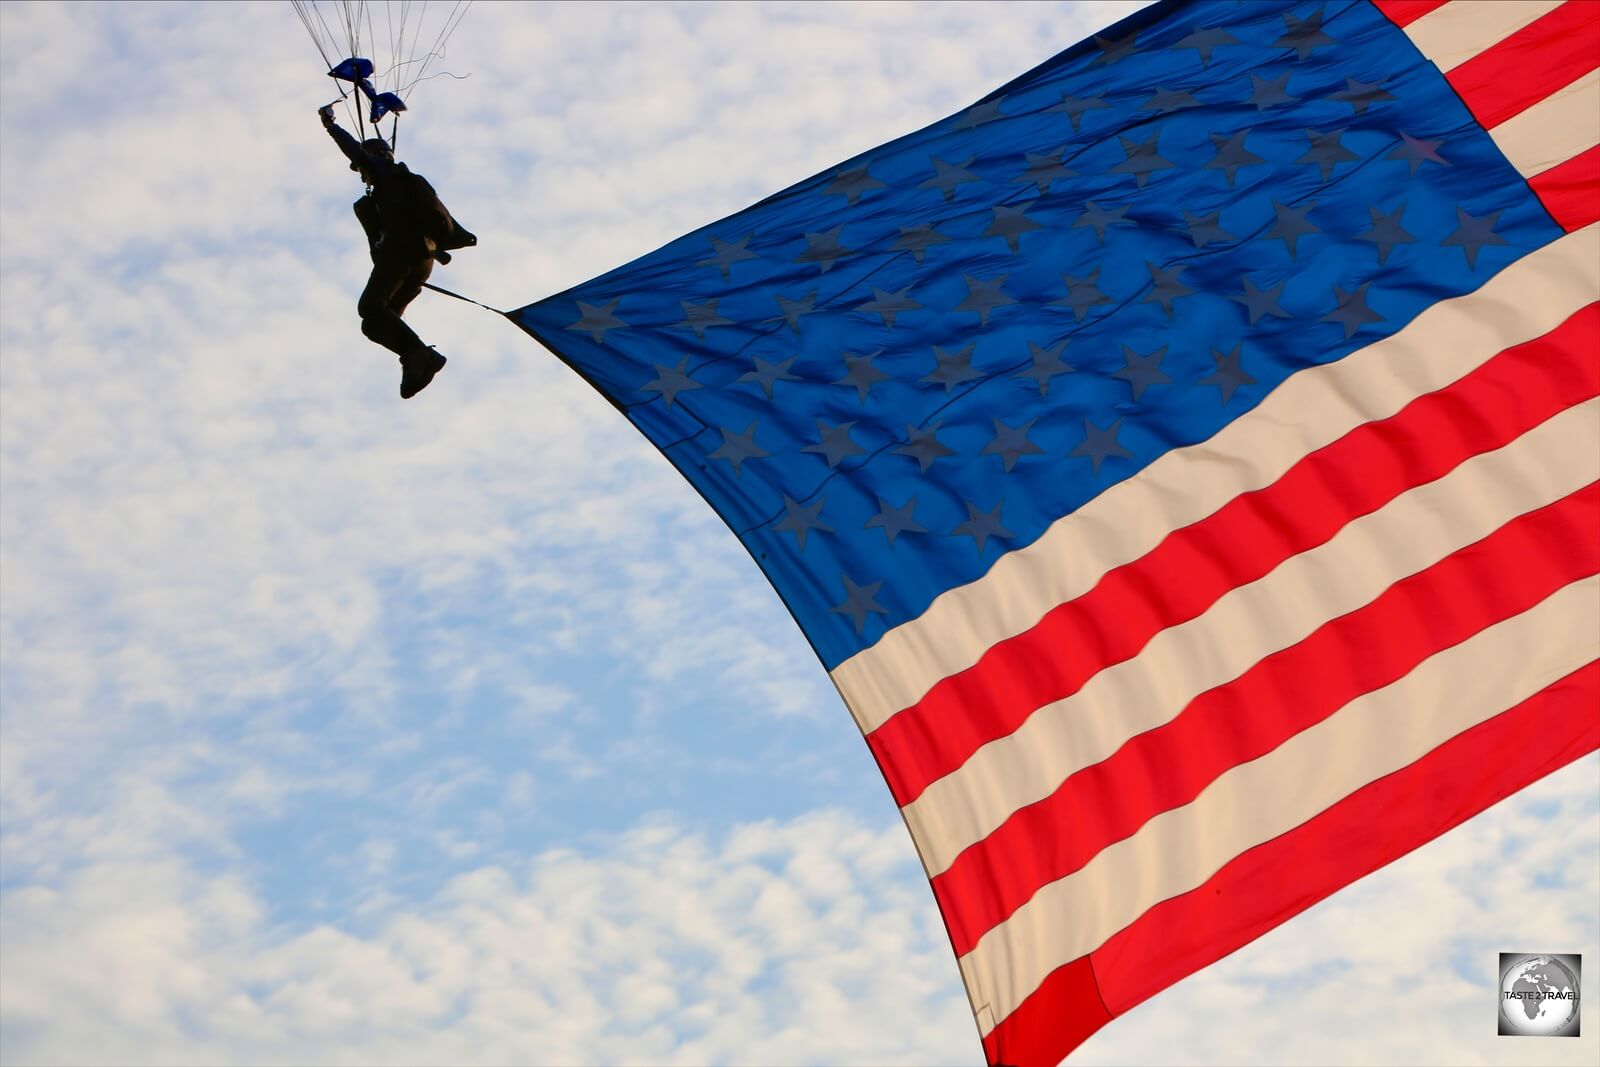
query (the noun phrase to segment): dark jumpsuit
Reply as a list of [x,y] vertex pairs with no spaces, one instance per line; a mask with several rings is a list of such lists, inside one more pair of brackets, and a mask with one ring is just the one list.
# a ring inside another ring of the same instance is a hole
[[327,130],[356,169],[360,169],[372,188],[353,208],[368,237],[373,267],[357,305],[364,336],[403,357],[427,347],[400,316],[430,277],[437,252],[476,244],[474,236],[459,227],[424,179],[411,173],[405,165],[365,150],[358,141],[335,123],[328,123]]

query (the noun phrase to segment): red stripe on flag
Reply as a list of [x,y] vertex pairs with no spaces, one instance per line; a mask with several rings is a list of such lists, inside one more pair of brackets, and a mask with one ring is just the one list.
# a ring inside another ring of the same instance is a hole
[[1600,572],[1600,482],[1510,522],[1490,536],[1393,585],[1370,604],[1326,624],[1298,644],[1267,657],[1238,678],[1197,697],[1171,723],[1133,739],[1110,758],[1071,777],[1050,797],[1018,811],[999,830],[969,849],[932,883],[959,955],[970,951],[981,935],[1027,901],[1041,886],[1077,871],[1105,846],[1132,835],[1151,817],[1192,802],[1205,787],[1236,765],[1254,760],[1363,695],[1393,683],[1424,660],[1530,608],[1570,583]]
[[1452,386],[1421,398],[1387,420],[1360,427],[1298,462],[1274,485],[1238,497],[1206,519],[1172,534],[1143,558],[1109,572],[1090,592],[1052,610],[1032,629],[995,645],[973,667],[938,682],[918,704],[897,713],[866,737],[899,804],[907,805],[933,781],[955,770],[983,744],[1012,732],[1039,707],[1072,694],[1101,669],[1134,656],[1157,632],[1200,615],[1227,591],[1260,578],[1283,560],[1326,541],[1352,519],[1374,511],[1402,492],[1443,475],[1465,459],[1501,446],[1558,411],[1600,391],[1600,368],[1590,356],[1600,342],[1600,305],[1590,305],[1545,337],[1501,353]]
[[1447,79],[1483,127],[1491,129],[1520,113],[1600,66],[1600,5],[1589,0],[1570,0],[1447,73]]
[[1554,220],[1570,233],[1600,220],[1600,144],[1574,158],[1531,179],[1530,185]]
[[1441,6],[1449,0],[1373,0],[1374,4],[1384,16],[1399,27],[1403,27]]
[[[1239,948],[1341,888],[1404,855],[1533,782],[1600,746],[1600,718],[1591,713],[1600,696],[1599,660],[1558,681],[1513,708],[1454,737],[1408,767],[1369,784],[1297,828],[1238,856],[1197,889],[1158,904],[1091,954],[1058,968],[984,1039],[990,1064],[1054,1065],[1113,1017]],[[1082,976],[1095,979],[1092,997]]]
[[[1023,1005],[982,1040],[988,1064],[1014,1067],[1054,1067],[1069,1050],[1080,1044],[1112,1018],[1101,1001],[1089,959],[1085,957],[1054,970]],[[1052,1058],[1046,1050],[1060,1047],[1061,1053]],[[1035,1000],[1040,1004],[1036,1010],[1028,1010]]]
[[1157,905],[1090,955],[1105,1006],[1118,1015],[1189,974],[1230,953],[1336,891],[1417,848],[1515,792],[1600,747],[1600,660],[1558,681],[1509,710],[1456,736],[1414,763],[1363,788],[1292,831],[1239,855],[1199,888]]

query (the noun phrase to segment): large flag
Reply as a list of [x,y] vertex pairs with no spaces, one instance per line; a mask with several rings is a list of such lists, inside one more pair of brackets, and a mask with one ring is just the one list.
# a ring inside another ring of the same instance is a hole
[[990,1063],[1053,1064],[1108,1020],[1600,743],[1600,5],[1582,0],[1169,3],[1154,6],[1047,62],[951,118],[881,146],[513,317],[622,410],[722,515],[778,590],[838,687],[880,764],[933,883]]

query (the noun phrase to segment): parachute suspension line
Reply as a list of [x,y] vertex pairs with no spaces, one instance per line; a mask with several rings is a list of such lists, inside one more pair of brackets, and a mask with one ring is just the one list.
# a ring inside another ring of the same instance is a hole
[[[354,58],[362,55],[361,23],[364,0],[333,0],[336,5],[337,19],[344,32],[344,40],[347,45],[348,56]],[[360,95],[352,91],[350,95],[352,100],[356,126],[359,139],[364,140],[368,139],[367,124]]]
[[[315,11],[314,4],[315,0],[309,0],[313,6],[309,8],[307,0],[291,0],[291,5],[313,43],[323,61],[325,66],[331,69],[333,64],[320,36],[312,22],[312,15]],[[340,94],[334,104],[344,101],[345,95],[343,88],[336,85]]]
[[315,14],[325,33],[327,33],[329,41],[337,47],[337,43],[338,39],[331,29],[328,25],[324,17],[320,6],[316,0],[311,0],[312,5],[312,9]]
[[400,78],[399,74],[393,72],[398,71],[406,41],[405,34],[410,14],[411,4],[410,0],[401,0],[400,9],[400,23],[392,54],[395,66],[390,69],[394,79],[392,87],[392,91],[399,91]]
[[[386,5],[384,10],[390,50],[389,54],[393,56],[397,54],[397,46],[392,6]],[[384,91],[396,91],[397,81],[391,70],[384,73],[385,82],[382,87]]]
[[[317,0],[291,0],[292,5],[327,68],[331,70],[337,64],[328,51],[330,47],[337,51],[341,40],[329,25]],[[356,124],[360,130],[362,117],[358,99],[352,104],[351,97],[339,86],[340,100],[349,105]]]
[[[412,85],[425,81],[436,79],[438,77],[449,77],[456,80],[466,80],[470,78],[470,74],[464,75],[458,75],[448,71],[441,71],[426,76],[415,79],[411,84]],[[411,85],[407,87],[408,92]]]
[[[310,20],[306,5],[306,0],[291,0],[292,6],[318,51],[325,64],[331,69],[332,63],[320,37],[317,33]],[[341,90],[341,98],[343,94]]]
[[[364,0],[359,3],[348,0],[341,0],[342,15],[346,30],[347,39],[350,43],[350,55],[354,57],[362,55],[361,28],[361,9],[364,4]],[[356,103],[357,121],[361,141],[367,139],[365,118],[359,96]],[[373,135],[377,134],[376,127]]]
[[372,24],[371,7],[363,0],[363,13],[365,17],[367,25],[367,34],[369,41],[369,47],[375,48],[377,44],[377,36]]
[[[425,25],[428,0],[422,0],[409,49],[404,64],[408,71],[410,67],[415,61],[416,49],[422,26]],[[398,67],[400,56],[398,52],[395,56]]]
[[357,56],[362,55],[361,26],[361,11],[364,0],[340,0],[347,38],[350,42],[351,54]]
[[408,95],[412,88],[423,80],[429,63],[444,54],[445,45],[471,6],[473,0],[456,0],[456,4],[446,18],[442,28],[433,45],[425,55],[421,67],[402,93],[403,97]]

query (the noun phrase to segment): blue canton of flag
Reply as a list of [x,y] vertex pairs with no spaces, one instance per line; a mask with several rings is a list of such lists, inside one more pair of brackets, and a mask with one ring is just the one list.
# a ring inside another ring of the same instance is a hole
[[879,147],[576,288],[512,312],[513,318],[599,388],[689,479],[744,542],[830,668],[1041,534],[1049,524],[1172,448],[1207,439],[1310,361],[1332,361],[1401,327],[1432,301],[1470,290],[1511,259],[1559,234],[1496,148],[1398,30],[1363,0],[1343,3],[1163,5],[1040,66],[956,116]]

